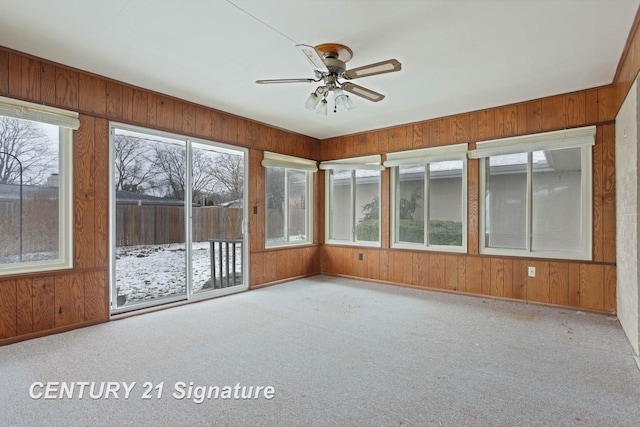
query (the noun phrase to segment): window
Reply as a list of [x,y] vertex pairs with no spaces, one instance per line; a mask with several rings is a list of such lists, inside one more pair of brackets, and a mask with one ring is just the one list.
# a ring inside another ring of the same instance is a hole
[[385,166],[393,167],[392,178],[392,247],[424,249],[433,249],[443,251],[462,252],[466,251],[466,184],[467,179],[466,164],[467,144],[460,144],[450,146],[407,151],[388,154]]
[[591,213],[592,183],[591,148],[594,143],[595,127],[590,127],[477,143],[477,149],[469,153],[470,158],[480,158],[481,185],[480,228],[481,232],[480,247],[481,253],[507,255],[571,259],[591,259]]
[[269,152],[265,152],[262,164],[266,169],[265,175],[266,199],[265,226],[266,247],[311,243],[313,239],[312,234],[312,203],[307,203],[313,200],[312,193],[313,172],[318,170],[314,161]]
[[54,270],[72,267],[72,131],[79,128],[78,114],[58,109],[0,97],[0,274],[10,274]]
[[324,162],[319,166],[327,171],[326,178],[327,196],[326,209],[327,227],[326,231],[327,241],[331,243],[356,243],[363,245],[380,246],[380,171],[384,169],[380,162],[380,155]]

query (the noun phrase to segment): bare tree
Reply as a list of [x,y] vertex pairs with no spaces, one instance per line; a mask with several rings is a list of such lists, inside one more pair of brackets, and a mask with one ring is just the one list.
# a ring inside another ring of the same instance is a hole
[[51,141],[46,134],[42,126],[35,122],[7,117],[0,116],[0,184],[15,184],[19,182],[22,174],[23,183],[33,185],[43,183],[50,174],[57,170],[52,166],[56,157]]
[[153,174],[153,169],[154,159],[149,156],[149,148],[145,141],[133,136],[123,135],[116,135],[114,141],[115,189],[137,192],[144,192],[145,189],[143,183],[149,185],[148,180]]
[[228,200],[239,200],[243,198],[244,178],[244,161],[243,156],[223,153],[216,156],[211,173],[213,178],[220,189],[227,194]]
[[154,148],[155,161],[153,169],[156,173],[153,181],[154,187],[163,192],[162,196],[174,198],[180,200],[184,200],[186,188],[186,174],[187,170],[186,157],[186,151],[184,147],[176,146],[169,144],[157,144]]

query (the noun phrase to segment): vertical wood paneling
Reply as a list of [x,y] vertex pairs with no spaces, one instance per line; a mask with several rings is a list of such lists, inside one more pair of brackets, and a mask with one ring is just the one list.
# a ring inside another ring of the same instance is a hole
[[614,120],[617,113],[618,107],[616,100],[616,92],[614,86],[607,86],[598,88],[598,120],[601,122],[610,121]]
[[491,267],[492,263],[490,258],[482,258],[482,274],[481,293],[485,295],[491,295]]
[[526,299],[529,301],[534,301],[546,303],[551,303],[551,296],[549,280],[549,264],[547,261],[529,260],[527,262],[527,267],[531,266],[536,268],[536,273],[535,277],[526,277],[527,291]]
[[441,127],[440,123],[442,119],[429,120],[429,130],[430,128],[429,136],[430,146],[437,146],[441,145]]
[[168,129],[172,129],[175,118],[175,103],[173,99],[166,97],[159,96],[157,100],[156,111],[156,117],[157,123],[160,128]]
[[74,110],[78,110],[78,93],[79,77],[78,72],[73,71],[60,67],[56,67],[56,104],[64,108]]
[[550,302],[554,304],[565,305],[569,305],[569,268],[568,263],[552,261],[549,264],[549,275],[550,297]]
[[616,311],[617,307],[616,290],[616,266],[608,265],[604,265],[604,310],[612,312]]
[[490,294],[493,296],[497,296],[501,297],[505,296],[504,289],[505,280],[504,279],[505,274],[504,267],[504,260],[496,258],[491,258],[491,283]]
[[109,164],[109,124],[107,120],[103,119],[96,119],[94,125],[94,169],[92,175],[94,178],[94,222],[95,220],[94,230],[95,242],[94,240],[95,267],[108,268],[109,264]]
[[580,307],[581,292],[580,279],[580,264],[574,263],[569,263],[569,305],[575,307]]
[[413,266],[412,268],[413,272],[413,281],[414,285],[418,286],[425,287],[429,286],[429,254],[425,252],[415,252],[412,254]]
[[451,255],[443,255],[444,263],[444,288],[450,290],[458,290],[458,267],[457,256]]
[[9,96],[20,97],[22,96],[23,86],[22,82],[23,78],[22,71],[22,57],[14,53],[9,53],[8,61],[8,65],[9,71],[8,76]]
[[602,227],[603,239],[602,258],[604,262],[611,263],[616,263],[616,202],[615,197],[616,193],[615,176],[615,125],[611,124],[602,126],[603,130],[602,149]]
[[448,145],[453,143],[453,121],[451,116],[439,119],[439,124],[440,128],[438,145]]
[[564,96],[565,123],[567,127],[575,127],[584,125],[586,122],[586,97],[585,92],[576,92]]
[[95,127],[95,120],[92,116],[80,115],[80,127],[75,134],[74,172],[74,267],[79,268],[89,268],[94,267],[95,257],[95,178],[94,174],[96,158],[94,149]]
[[423,137],[423,128],[422,124],[413,124],[412,127],[412,140],[413,138],[412,148],[415,149],[423,148],[424,144]]
[[32,279],[18,279],[16,282],[17,287],[16,291],[17,321],[17,335],[22,335],[30,333],[34,331],[33,322],[34,319],[33,308],[34,295],[33,290],[33,283]]
[[603,261],[604,257],[603,251],[604,233],[603,200],[603,184],[604,180],[603,167],[603,131],[602,127],[598,127],[596,133],[596,142],[592,150],[593,165],[592,172],[593,200],[592,214],[593,240],[593,260],[599,262]]
[[470,139],[470,114],[462,114],[453,117],[452,124],[452,136],[451,140],[455,143],[459,143],[468,142]]
[[542,101],[533,101],[526,103],[526,112],[527,116],[526,121],[526,131],[529,133],[537,133],[542,131]]
[[98,321],[107,320],[109,315],[108,278],[107,271],[101,272],[87,272],[83,274],[82,281],[84,296],[84,320],[89,321]]
[[457,266],[458,282],[456,290],[461,291],[466,291],[467,276],[468,272],[467,271],[466,256],[458,255],[456,256]]
[[373,250],[368,251],[368,256],[366,260],[367,266],[368,278],[375,280],[380,280],[380,250],[376,249],[371,249]]
[[55,279],[55,304],[56,308],[55,319],[55,327],[67,326],[84,321],[84,287],[82,283],[82,276],[77,274],[70,275],[58,276]]
[[140,124],[147,124],[149,121],[148,110],[148,92],[138,89],[133,89],[132,108],[133,121]]
[[274,251],[269,251],[264,253],[264,257],[265,259],[263,275],[266,283],[271,282],[276,280],[276,274],[277,268],[276,264],[277,260],[277,253]]
[[128,86],[122,85],[122,116],[123,120],[128,121],[133,121],[133,88]]
[[147,126],[154,128],[157,128],[157,110],[158,100],[159,96],[153,93],[147,93],[147,113],[148,117]]
[[122,85],[116,83],[111,81],[106,81],[106,114],[110,117],[116,120],[119,120],[123,118],[123,89]]
[[5,51],[0,50],[0,96],[9,96],[9,53]]
[[0,282],[0,339],[7,338],[11,338],[17,335],[17,289],[15,281],[11,280]]
[[466,258],[466,276],[465,291],[471,293],[482,294],[482,288],[483,272],[482,274],[483,258],[470,256]]
[[41,70],[39,61],[30,58],[22,57],[22,90],[21,97],[37,102],[40,102],[41,96]]
[[517,259],[513,261],[512,284],[512,297],[517,299],[526,300],[527,298],[527,268],[528,264],[526,260],[521,259]]
[[585,91],[585,124],[595,123],[598,122],[598,89],[592,89]]
[[265,283],[263,272],[264,254],[259,252],[254,252],[256,253],[251,253],[249,266],[250,270],[250,287],[252,288],[260,284]]
[[380,253],[380,262],[379,266],[380,274],[380,280],[389,280],[389,251],[387,250],[381,250]]
[[557,130],[565,128],[564,100],[562,96],[553,96],[555,97],[546,98],[541,101],[541,110],[542,130],[545,131]]
[[40,67],[41,67],[40,79],[41,81],[41,102],[46,105],[55,105],[56,101],[56,67],[50,64],[45,63],[41,63]]
[[444,288],[445,277],[445,273],[444,256],[441,254],[434,253],[429,255],[429,287],[440,288]]
[[580,281],[580,306],[584,308],[600,310],[604,310],[604,269],[602,265],[592,264],[580,264],[580,271],[579,275]]
[[485,110],[477,112],[477,131],[478,139],[479,141],[492,139],[496,137],[495,128],[495,110],[491,109],[489,110]]
[[42,278],[33,278],[32,288],[33,326],[33,332],[44,331],[55,328],[55,279],[52,277],[46,277]]
[[82,73],[79,76],[78,98],[80,110],[100,115],[104,115],[106,112],[106,80]]
[[[181,131],[188,135],[191,135],[195,133],[196,125],[196,107],[192,104],[184,104],[182,111],[182,126]],[[237,143],[237,137],[232,141]]]
[[[195,111],[195,134],[201,137],[206,138],[210,138],[211,124],[212,120],[212,116],[209,110],[203,107],[197,107]],[[251,126],[249,122],[244,128],[246,132],[251,133]],[[246,136],[245,139],[250,141],[250,136]],[[247,146],[251,146],[251,144],[244,144]]]

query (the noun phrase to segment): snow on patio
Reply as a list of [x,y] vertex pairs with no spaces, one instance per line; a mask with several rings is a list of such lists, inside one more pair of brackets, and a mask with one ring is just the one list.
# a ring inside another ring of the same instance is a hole
[[[121,246],[116,248],[116,285],[119,290],[117,295],[126,295],[127,303],[138,302],[176,295],[184,295],[186,291],[186,245],[182,243],[169,244],[130,246]],[[200,291],[211,278],[210,259],[210,242],[194,242],[192,248],[192,276],[194,293]],[[241,264],[241,245],[236,248],[236,270],[240,272]],[[216,263],[220,260],[216,256]]]

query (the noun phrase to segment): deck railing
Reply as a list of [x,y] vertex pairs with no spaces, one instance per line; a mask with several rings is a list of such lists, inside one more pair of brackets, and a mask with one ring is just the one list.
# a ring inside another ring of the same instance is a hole
[[216,239],[210,240],[211,274],[211,281],[214,289],[219,289],[243,284],[243,255],[242,240]]

